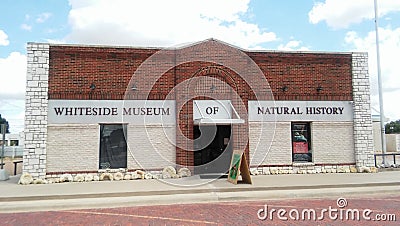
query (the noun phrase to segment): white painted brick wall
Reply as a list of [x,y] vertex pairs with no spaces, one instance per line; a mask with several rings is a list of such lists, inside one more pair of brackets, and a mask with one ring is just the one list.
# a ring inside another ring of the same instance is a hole
[[[47,172],[84,171],[95,171],[99,169],[99,147],[100,143],[99,132],[99,125],[54,125],[48,127],[47,158],[48,163],[47,168]],[[175,165],[175,146],[173,145],[175,141],[175,126],[163,126],[159,125],[146,127],[134,125],[128,125],[127,138],[128,136],[128,157],[127,161],[128,169],[135,169],[142,168],[146,169],[157,168],[163,168],[170,165]]]
[[97,171],[99,164],[99,145],[100,141],[99,134],[99,125],[54,125],[48,127],[47,154],[47,172],[88,171]]
[[250,164],[251,166],[262,165],[288,165],[292,164],[292,160],[291,133],[291,122],[277,122],[276,124],[264,122],[265,123],[253,122],[255,123],[249,122],[249,138],[250,160],[251,158]]
[[[273,123],[249,123],[249,146],[250,150],[251,166],[262,165],[292,165],[292,159],[291,128],[291,122],[277,122],[275,126],[275,134],[273,129],[274,127]],[[342,163],[353,163],[355,160],[354,151],[353,128],[353,123],[349,122],[344,122],[340,123],[334,122],[314,122],[311,124],[312,138],[312,148],[314,156],[314,163],[327,163],[331,164]],[[273,136],[275,138],[271,140]]]
[[175,166],[176,156],[175,145],[175,125],[168,126],[164,125],[150,125],[146,126],[128,125],[128,147],[129,145],[128,154],[128,168],[133,169],[142,168],[146,169],[163,168],[167,166]]
[[353,122],[314,122],[311,124],[312,138],[313,162],[318,164],[319,163],[327,163],[331,164],[346,163],[354,163],[355,161],[354,149],[353,128]]

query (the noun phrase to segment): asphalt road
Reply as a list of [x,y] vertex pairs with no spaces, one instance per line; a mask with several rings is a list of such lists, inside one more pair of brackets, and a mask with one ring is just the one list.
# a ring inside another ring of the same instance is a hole
[[[295,199],[252,201],[222,202],[210,203],[143,206],[118,208],[103,208],[95,209],[51,211],[16,213],[0,213],[0,225],[7,225],[268,225],[394,225],[400,225],[400,194],[392,195],[384,194],[382,195],[371,195],[364,197],[357,196],[347,197],[332,197],[320,199]],[[104,207],[108,204],[104,203]]]

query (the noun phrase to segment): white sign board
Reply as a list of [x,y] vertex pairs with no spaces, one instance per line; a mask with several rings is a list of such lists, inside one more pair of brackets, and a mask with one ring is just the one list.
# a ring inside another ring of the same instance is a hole
[[230,102],[230,100],[194,100],[193,103],[193,118],[194,120],[203,119],[231,119],[232,117],[232,110]]
[[353,121],[353,107],[351,101],[248,101],[249,121],[333,121]]
[[125,123],[141,125],[148,124],[157,124],[161,123],[166,124],[175,124],[175,100],[92,100],[49,100],[48,111],[48,124],[86,124],[109,123]]

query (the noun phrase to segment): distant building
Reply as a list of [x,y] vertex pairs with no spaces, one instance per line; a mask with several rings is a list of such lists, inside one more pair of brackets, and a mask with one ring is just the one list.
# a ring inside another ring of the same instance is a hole
[[[373,114],[372,116],[373,132],[374,148],[374,152],[377,153],[382,153],[382,145],[381,132],[380,117],[379,112],[378,112],[373,109],[372,110],[379,114]],[[400,134],[385,134],[386,144],[386,151],[389,152],[400,152]],[[385,118],[385,124],[390,121],[388,118]]]
[[400,152],[400,134],[386,134],[386,143],[387,151],[390,152]]
[[21,132],[17,134],[5,134],[5,151],[4,156],[9,157],[21,157],[23,156],[24,144],[24,132]]
[[5,146],[24,146],[24,132],[21,132],[17,134],[6,133],[5,136],[5,137],[6,143],[5,141]]
[[372,115],[373,134],[374,146],[374,152],[377,153],[383,152],[382,151],[382,147],[381,130],[380,119],[380,115]]

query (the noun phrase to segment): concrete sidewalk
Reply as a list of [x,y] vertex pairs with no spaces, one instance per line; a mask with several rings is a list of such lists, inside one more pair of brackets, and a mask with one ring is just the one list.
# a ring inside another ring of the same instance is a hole
[[248,200],[259,200],[306,197],[315,198],[319,197],[354,196],[377,194],[400,194],[400,171],[369,174],[354,173],[350,174],[312,174],[302,175],[298,174],[284,175],[264,175],[252,176],[253,185],[243,184],[233,185],[225,179],[209,180],[201,179],[197,176],[187,178],[163,180],[102,181],[94,182],[24,185],[17,185],[18,177],[10,177],[10,180],[0,182],[0,212],[15,212],[70,209],[98,208],[143,205],[168,204],[206,202]]

